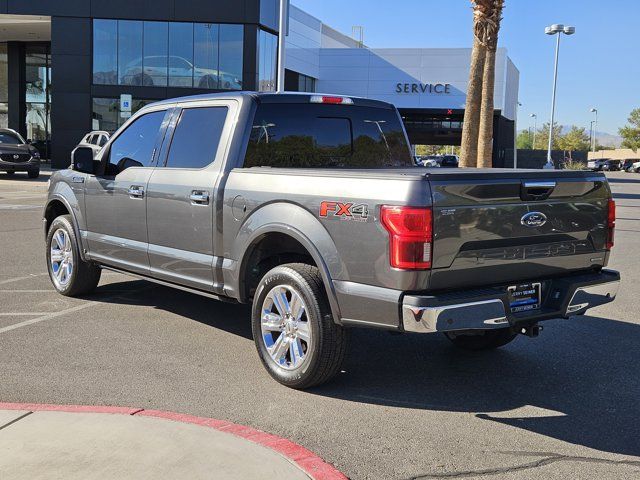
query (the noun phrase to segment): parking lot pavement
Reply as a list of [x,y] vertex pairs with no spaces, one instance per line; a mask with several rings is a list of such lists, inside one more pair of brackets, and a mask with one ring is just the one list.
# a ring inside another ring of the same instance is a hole
[[[640,437],[636,423],[640,413],[640,331],[638,286],[640,282],[640,174],[609,173],[617,205],[616,246],[609,264],[623,273],[622,287],[616,302],[591,311],[589,316],[544,322],[545,330],[538,339],[520,338],[501,350],[482,354],[459,353],[443,337],[423,335],[391,335],[381,331],[354,330],[344,372],[332,383],[303,393],[277,385],[263,369],[254,350],[246,306],[225,304],[112,273],[105,274],[97,291],[85,299],[66,299],[53,293],[45,271],[41,210],[27,208],[43,203],[45,188],[18,185],[0,176],[0,401],[69,404],[138,406],[229,420],[288,438],[315,452],[354,479],[459,477],[466,478],[632,478],[640,475]],[[36,191],[40,196],[18,200],[17,196]],[[19,209],[7,209],[5,205],[26,205]]]

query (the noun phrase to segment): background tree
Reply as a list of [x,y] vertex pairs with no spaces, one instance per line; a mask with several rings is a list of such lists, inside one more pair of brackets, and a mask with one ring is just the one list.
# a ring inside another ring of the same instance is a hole
[[492,167],[493,149],[494,94],[495,84],[495,74],[496,52],[498,44],[498,35],[502,18],[502,13],[504,6],[504,0],[494,0],[489,2],[489,14],[485,21],[485,30],[486,54],[483,74],[482,95],[478,143],[478,159],[477,163],[479,167],[488,168]]
[[525,149],[529,150],[533,148],[533,137],[528,130],[524,130],[519,133],[516,140],[516,144],[518,149]]
[[619,129],[619,135],[623,138],[622,147],[636,150],[640,149],[640,108],[635,108],[630,114],[628,118],[628,125]]
[[[545,122],[537,131],[536,136],[536,140],[535,144],[534,149],[542,149],[546,150],[548,145],[549,133],[549,122]],[[558,142],[559,139],[562,135],[562,127],[555,122],[554,121],[553,134],[553,138],[552,149],[556,150],[560,149]]]
[[473,9],[473,20],[474,42],[472,51],[463,127],[461,147],[460,167],[473,167],[477,166],[478,148],[478,140],[483,78],[486,55],[485,28],[484,29],[485,20],[489,12],[491,2],[487,0],[472,1]]
[[573,125],[570,130],[565,134],[557,138],[557,144],[559,148],[570,152],[575,151],[589,151],[590,147],[590,139],[584,128],[581,128]]

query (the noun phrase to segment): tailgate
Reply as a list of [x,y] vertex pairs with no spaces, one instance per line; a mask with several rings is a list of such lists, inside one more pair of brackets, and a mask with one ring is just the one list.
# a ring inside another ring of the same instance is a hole
[[483,172],[437,175],[429,175],[432,192],[434,226],[433,267],[429,290],[483,286],[540,279],[581,271],[598,269],[605,265],[608,257],[606,249],[608,200],[612,196],[604,175],[591,172],[556,172],[552,171],[502,172]]

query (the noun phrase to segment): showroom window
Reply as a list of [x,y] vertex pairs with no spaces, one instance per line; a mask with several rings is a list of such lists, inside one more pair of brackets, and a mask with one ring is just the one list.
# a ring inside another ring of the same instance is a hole
[[258,91],[275,91],[277,86],[277,49],[278,37],[263,30],[260,30],[258,36]]
[[107,85],[168,86],[191,88],[242,90],[244,26],[235,24],[219,24],[95,19],[93,23],[93,83]]
[[[130,115],[127,114],[123,115],[120,111],[120,99],[116,98],[93,98],[92,103],[92,130],[99,130],[106,131],[110,133],[114,132],[127,121]],[[144,106],[157,100],[133,99],[132,106],[132,114],[134,114]]]

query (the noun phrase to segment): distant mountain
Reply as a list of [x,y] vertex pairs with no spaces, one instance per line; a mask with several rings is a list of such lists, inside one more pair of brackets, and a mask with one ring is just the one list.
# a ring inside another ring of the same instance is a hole
[[[596,131],[595,134],[599,145],[610,146],[615,148],[619,148],[621,146],[622,140],[621,136],[611,134],[606,132]],[[571,126],[566,126],[562,125],[562,133],[563,135],[569,132]],[[589,130],[587,128],[585,133],[589,134]],[[520,131],[527,131],[527,129],[524,129]]]

